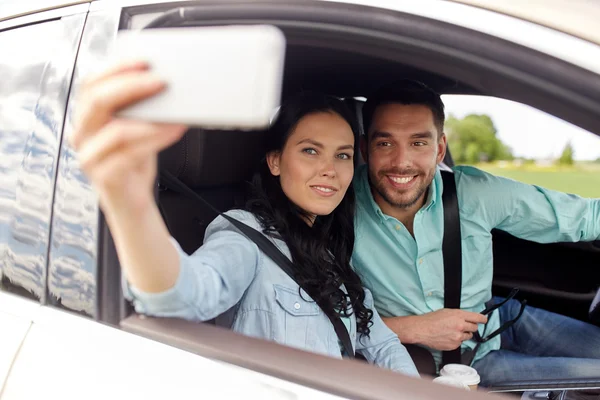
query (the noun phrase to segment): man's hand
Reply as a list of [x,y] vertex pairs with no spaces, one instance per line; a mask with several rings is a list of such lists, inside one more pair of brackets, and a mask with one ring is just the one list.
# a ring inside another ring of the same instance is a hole
[[457,309],[442,309],[437,311],[418,316],[382,318],[387,326],[399,336],[401,342],[408,344],[419,344],[442,351],[453,350],[459,347],[463,342],[472,338],[474,333],[478,328],[478,324],[483,324],[487,322],[487,317],[481,314]]

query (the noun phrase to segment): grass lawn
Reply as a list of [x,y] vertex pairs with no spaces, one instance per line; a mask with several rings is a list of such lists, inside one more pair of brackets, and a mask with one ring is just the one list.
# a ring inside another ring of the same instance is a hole
[[503,168],[492,164],[480,164],[477,167],[493,174],[506,177],[523,182],[536,185],[550,189],[576,194],[585,197],[600,198],[600,166],[587,164],[570,168],[560,168],[554,167],[544,168],[533,166],[523,166],[519,167],[509,166]]

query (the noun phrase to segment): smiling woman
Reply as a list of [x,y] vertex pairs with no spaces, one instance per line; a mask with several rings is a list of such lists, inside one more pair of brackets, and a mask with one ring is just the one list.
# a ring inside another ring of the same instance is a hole
[[[180,139],[184,128],[115,117],[120,109],[161,92],[165,86],[148,72],[145,62],[119,65],[101,74],[83,86],[79,102],[81,116],[71,140],[78,150],[83,168],[99,193],[102,207],[114,238],[124,274],[124,291],[139,313],[162,317],[180,317],[194,321],[207,321],[227,312],[233,314],[227,325],[237,332],[340,358],[359,352],[371,363],[411,375],[419,375],[405,348],[379,317],[368,294],[350,265],[354,241],[353,150],[357,143],[358,131],[352,115],[340,99],[319,94],[303,93],[286,100],[267,135],[263,159],[254,180],[254,193],[246,210],[229,211],[227,215],[261,232],[294,262],[290,277],[273,260],[261,253],[255,242],[242,234],[222,215],[207,227],[203,245],[189,257],[170,236],[153,198],[152,187],[156,173],[155,165],[157,153]],[[343,320],[347,337],[342,337],[329,321],[331,314]]]
[[[352,180],[354,167],[353,160],[355,141],[353,130],[346,120],[338,113],[324,111],[308,115],[296,123],[282,150],[271,150],[267,156],[267,161],[271,174],[280,178],[280,184],[284,193],[294,204],[307,213],[307,217],[313,222],[317,215],[329,215],[342,200]],[[284,121],[274,126],[274,130],[280,129],[281,125],[285,125],[289,121]]]

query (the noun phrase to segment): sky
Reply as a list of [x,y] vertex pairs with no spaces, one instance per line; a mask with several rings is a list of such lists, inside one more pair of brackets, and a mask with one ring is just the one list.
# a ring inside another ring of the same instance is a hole
[[483,96],[451,95],[444,95],[442,98],[446,107],[446,114],[461,118],[469,114],[486,114],[491,117],[498,132],[498,137],[506,144],[512,148],[514,156],[539,159],[559,157],[567,142],[571,141],[574,148],[574,158],[578,160],[594,160],[600,158],[600,137],[553,116],[526,105],[499,98]]

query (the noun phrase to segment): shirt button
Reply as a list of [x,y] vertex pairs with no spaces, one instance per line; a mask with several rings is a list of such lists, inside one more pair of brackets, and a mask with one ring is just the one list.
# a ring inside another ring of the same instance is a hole
[[432,296],[432,292],[428,292],[427,295],[428,297]]
[[294,307],[296,310],[300,309],[301,306],[300,305],[297,301],[294,305]]
[[423,262],[423,259],[421,259],[423,258],[419,259],[418,263],[419,263],[420,266]]
[[400,230],[401,228],[401,227],[398,223],[395,227],[396,230]]

